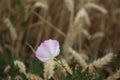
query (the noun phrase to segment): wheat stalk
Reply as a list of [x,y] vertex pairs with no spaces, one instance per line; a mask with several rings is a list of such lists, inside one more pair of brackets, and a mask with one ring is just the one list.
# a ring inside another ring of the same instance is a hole
[[73,71],[72,70],[65,59],[60,60],[62,61],[58,60],[58,62],[56,62],[57,67],[61,69],[61,73],[62,71],[65,75],[66,73],[67,72],[72,75]]
[[97,67],[102,68],[102,67],[110,62],[111,62],[111,61],[113,57],[113,53],[110,53],[108,54],[102,58],[97,60],[98,61],[95,61],[91,64]]
[[4,23],[9,30],[10,35],[12,42],[13,44],[17,38],[17,33],[13,25],[8,18],[5,18],[4,21]]
[[35,12],[33,12],[35,15],[45,23],[49,25],[49,27],[50,27],[56,31],[61,35],[65,37],[66,36],[62,31],[57,28],[52,24],[41,16],[37,13]]
[[64,0],[67,7],[69,11],[73,12],[74,8],[74,1],[72,0]]
[[74,24],[78,26],[83,23],[80,23],[80,20],[84,20],[84,24],[85,23],[90,26],[91,23],[87,12],[85,8],[81,8],[77,13],[75,17]]
[[52,76],[53,78],[54,72],[55,64],[54,60],[51,60],[45,63],[44,64],[44,79],[47,80],[51,78]]
[[26,71],[26,67],[23,62],[19,61],[20,60],[15,60],[14,63],[14,65],[18,67],[19,68],[19,72],[24,73],[25,75]]
[[44,80],[42,78],[37,75],[31,73],[27,73],[25,74],[28,80]]
[[113,74],[106,79],[104,80],[118,80],[116,79],[120,78],[120,70],[119,70]]
[[74,12],[71,12],[70,20],[70,24],[67,35],[66,36],[65,42],[64,45],[64,51],[66,59],[68,59],[69,62],[69,60],[67,56],[70,55],[69,52],[68,48],[69,48],[70,46],[71,48],[74,43],[74,41],[77,37],[78,35],[79,37],[79,41],[77,42],[81,42],[80,43],[79,47],[80,46],[82,45],[81,40],[82,42],[81,36],[82,38],[82,34],[81,34],[83,29],[85,26],[86,23],[89,27],[91,23],[89,17],[85,8],[80,8],[76,14],[74,18]]
[[7,73],[10,69],[11,68],[10,65],[7,65],[4,70],[5,73]]
[[69,47],[69,52],[72,53],[72,54],[77,61],[80,65],[80,66],[84,67],[83,68],[87,66],[87,64],[82,56],[78,55],[80,54],[78,53],[72,49],[70,48]]
[[88,67],[89,71],[89,72],[93,72],[94,70],[94,66],[98,68],[102,68],[102,67],[110,62],[111,62],[112,59],[114,55],[112,54],[114,53],[110,53],[105,56],[97,60],[96,60],[92,63],[88,65],[84,68],[83,68],[82,72],[86,70]]
[[104,14],[107,14],[108,12],[106,9],[94,3],[89,2],[89,4],[88,2],[85,6],[85,8],[90,9],[94,9],[98,10]]

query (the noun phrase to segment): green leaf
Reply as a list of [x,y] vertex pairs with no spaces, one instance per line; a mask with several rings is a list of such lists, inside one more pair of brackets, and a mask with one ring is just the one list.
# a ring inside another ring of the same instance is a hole
[[21,76],[23,80],[27,80],[27,77],[24,75],[26,74],[20,73],[20,77]]
[[40,75],[41,74],[43,74],[43,64],[37,59],[35,59],[32,64],[31,67],[32,67],[31,71],[32,69],[32,73]]

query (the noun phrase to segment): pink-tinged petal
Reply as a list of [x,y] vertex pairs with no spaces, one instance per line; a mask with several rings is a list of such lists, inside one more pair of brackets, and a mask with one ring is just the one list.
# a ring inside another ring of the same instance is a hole
[[59,45],[58,48],[57,47],[55,56],[58,56],[60,52]]
[[54,53],[55,49],[54,44],[54,40],[48,39],[50,40],[45,41],[44,44],[45,42],[47,49],[51,52],[49,53]]
[[54,55],[57,56],[59,55],[60,51],[60,47],[58,41],[55,41],[54,48],[55,46],[55,50]]
[[48,51],[49,50],[51,54],[55,56],[59,55],[60,50],[59,47],[59,42],[56,40],[52,40],[50,39],[44,42],[47,46]]
[[45,57],[50,57],[49,53],[44,46],[43,42],[42,44],[41,42],[40,48],[39,46],[36,52],[36,55],[40,55],[39,56],[44,58]]
[[48,57],[48,58],[41,57],[38,55],[35,56],[39,59],[39,60],[43,62],[47,62],[48,61],[52,59]]
[[47,40],[42,43],[41,44],[37,49],[35,53],[37,58],[43,62],[46,62],[50,60],[59,55],[60,50],[59,47],[59,42],[56,40],[48,39],[50,40]]

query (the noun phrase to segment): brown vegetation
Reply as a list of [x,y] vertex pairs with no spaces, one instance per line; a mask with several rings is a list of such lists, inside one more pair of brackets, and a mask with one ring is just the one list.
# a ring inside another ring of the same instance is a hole
[[[85,62],[87,60],[82,56],[81,56],[83,52],[87,57],[88,57],[96,55],[100,58],[97,62],[93,62],[94,66],[95,64],[100,65],[100,69],[102,66],[98,62],[102,61],[103,62],[104,57],[106,53],[113,52],[117,57],[116,61],[119,60],[120,55],[120,1],[118,0],[0,0],[0,44],[2,44],[6,46],[13,54],[19,57],[25,57],[34,58],[33,52],[30,48],[26,46],[26,42],[30,44],[35,49],[39,46],[41,42],[45,40],[50,38],[53,39],[57,39],[62,45],[64,51],[62,57],[63,58],[64,57],[70,64],[74,63],[70,63],[70,59],[74,56],[79,64],[83,67],[85,66],[89,66],[90,65]],[[110,65],[109,68],[113,70],[111,71],[107,71],[111,73],[115,72],[114,66]],[[109,59],[109,61],[105,63],[105,64],[112,61],[110,61],[113,56],[113,55],[106,59],[105,60]],[[74,47],[75,51],[71,49]],[[2,53],[2,51],[0,48],[0,53]],[[113,65],[116,63],[112,63]],[[119,72],[115,73],[118,74]]]

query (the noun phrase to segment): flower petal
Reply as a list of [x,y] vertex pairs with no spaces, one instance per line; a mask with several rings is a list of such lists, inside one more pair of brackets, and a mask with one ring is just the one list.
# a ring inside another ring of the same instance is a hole
[[47,46],[47,48],[50,52],[52,55],[57,56],[58,55],[60,51],[59,48],[59,44],[57,40],[52,40],[50,39],[44,42]]
[[59,47],[59,42],[56,40],[48,39],[50,40],[47,40],[42,43],[41,44],[37,49],[35,53],[37,58],[43,62],[46,62],[50,60],[59,55],[60,50]]
[[45,58],[50,57],[50,55],[48,51],[46,49],[43,43],[41,43],[40,48],[39,46],[36,52],[36,55],[40,55],[38,56]]
[[47,58],[39,56],[40,55],[36,55],[37,58],[43,62],[47,62],[48,61],[52,59],[48,57]]
[[54,41],[55,45],[54,43],[55,50],[55,54],[54,52],[55,56],[58,56],[60,52],[60,49],[59,44],[57,40]]

